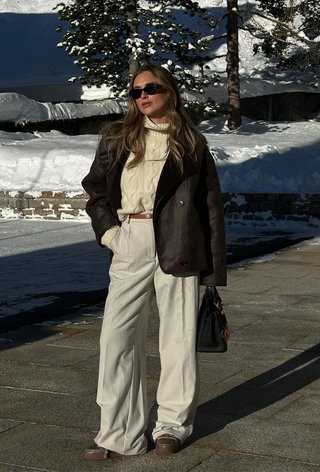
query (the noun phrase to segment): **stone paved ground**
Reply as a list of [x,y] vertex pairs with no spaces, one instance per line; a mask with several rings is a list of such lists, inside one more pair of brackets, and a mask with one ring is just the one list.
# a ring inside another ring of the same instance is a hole
[[[98,345],[102,311],[101,307],[90,313],[86,311],[64,319],[61,326],[32,326],[2,334],[0,365],[0,472],[58,471],[69,472],[104,471],[177,472],[193,471],[198,472],[297,472],[320,471],[320,245],[314,244],[288,249],[271,261],[260,264],[251,264],[244,269],[229,269],[229,287],[221,289],[233,334],[226,354],[201,354],[201,392],[194,433],[180,453],[169,457],[158,457],[153,450],[146,455],[98,463],[84,462],[81,457],[82,448],[90,444],[99,426],[99,410],[95,403],[98,363]],[[155,395],[160,368],[157,346],[158,313],[153,305],[147,344],[149,407]]]

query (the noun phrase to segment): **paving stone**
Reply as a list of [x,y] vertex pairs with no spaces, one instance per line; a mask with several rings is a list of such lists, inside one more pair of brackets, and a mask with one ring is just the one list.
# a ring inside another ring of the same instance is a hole
[[78,370],[67,367],[46,366],[30,364],[26,364],[8,361],[0,361],[0,370],[1,374],[0,381],[0,386],[12,387],[70,394],[89,395],[95,392],[97,380],[96,377],[96,372]]
[[84,349],[100,350],[99,349],[100,331],[92,330],[87,330],[77,333],[59,340],[55,340],[47,344],[57,346],[72,347],[76,347]]
[[97,355],[97,351],[88,349],[86,350],[78,348],[69,349],[53,345],[46,345],[43,343],[31,343],[31,344],[19,346],[13,349],[8,349],[1,352],[1,360],[6,360],[29,363],[48,365],[67,366],[80,361],[87,361],[92,357]]
[[45,343],[52,342],[63,339],[72,335],[76,333],[80,333],[83,329],[70,330],[68,333],[64,332],[62,328],[47,328],[36,326],[31,327],[27,327],[14,331],[10,331],[5,333],[1,336],[11,340],[10,344],[0,344],[0,350],[1,352],[7,349],[12,349],[19,346],[23,345],[27,345],[33,343]]
[[299,398],[294,402],[285,407],[274,416],[273,415],[273,420],[280,421],[290,421],[294,423],[315,424],[320,425],[320,417],[319,413],[320,407],[320,395],[304,395]]
[[261,312],[259,313],[255,309],[253,313],[249,313],[243,312],[243,308],[239,310],[242,316],[237,316],[236,311],[233,307],[224,305],[229,326],[234,331],[246,328],[262,320]]
[[157,334],[158,334],[159,330],[159,319],[158,315],[154,315],[156,316],[151,316],[149,317],[148,326],[148,335]]
[[246,268],[244,272],[251,276],[254,275],[260,277],[270,277],[278,279],[288,278],[288,272],[290,272],[290,279],[299,279],[304,278],[311,275],[314,271],[314,267],[312,265],[308,266],[304,266],[292,264],[288,264],[282,263],[283,264],[269,262],[271,263],[257,264],[251,264]]
[[285,347],[292,345],[294,348],[296,343],[306,336],[306,333],[310,332],[320,335],[320,321],[311,321],[303,319],[286,319],[282,318],[280,322],[277,316],[271,316],[267,319],[263,319],[243,329],[235,330],[232,336],[234,342],[250,343],[252,339],[256,343],[267,343],[270,347],[271,350],[273,345],[279,345]]
[[[165,457],[158,457],[154,451],[143,455],[116,459],[107,463],[84,461],[81,456],[83,448],[92,443],[93,433],[67,428],[42,425],[22,424],[12,435],[9,430],[1,435],[0,463],[5,462],[16,466],[23,465],[27,467],[41,468],[49,471],[66,472],[84,472],[108,470],[114,472],[149,472],[155,470],[159,472],[177,471],[186,472],[212,455],[213,451],[211,447],[198,447],[194,446],[186,448],[176,455]],[[14,454],[10,451],[13,442],[19,445]]]
[[320,280],[313,276],[309,276],[303,278],[303,284],[301,283],[301,279],[297,279],[289,277],[281,279],[276,279],[280,282],[273,288],[273,294],[287,295],[291,295],[293,292],[295,295],[299,294],[304,295],[308,294],[319,298]]
[[298,295],[290,294],[286,296],[284,295],[275,295],[272,291],[264,293],[265,292],[248,292],[245,290],[237,292],[231,290],[231,287],[229,287],[223,292],[219,287],[219,292],[222,299],[225,303],[227,307],[228,304],[233,304],[237,305],[244,306],[246,310],[252,307],[259,310],[263,309],[270,307],[276,307],[281,306],[285,307],[290,306],[294,306],[300,303],[303,299],[303,295]]
[[320,466],[320,451],[319,446],[320,426],[316,425],[308,425],[287,423],[261,419],[244,419],[233,422],[226,425],[221,425],[217,422],[208,418],[207,422],[202,421],[202,427],[195,430],[192,441],[196,441],[197,444],[203,446],[209,445],[221,451],[221,449],[249,454],[254,454],[304,462]]
[[2,432],[13,428],[17,426],[22,423],[20,421],[1,419],[0,417],[0,433],[2,433]]
[[[16,472],[35,469],[50,472],[81,472],[101,470],[122,471],[168,471],[212,470],[223,471],[304,472],[319,469],[319,446],[320,428],[318,410],[319,405],[320,369],[319,345],[320,331],[320,284],[319,261],[320,247],[314,248],[292,249],[263,264],[250,264],[243,270],[229,269],[229,286],[219,288],[233,333],[226,354],[199,353],[201,387],[194,434],[188,439],[182,452],[171,457],[157,457],[153,451],[146,455],[102,463],[84,462],[81,457],[82,448],[91,443],[98,428],[100,412],[95,400],[98,372],[99,346],[102,306],[91,316],[66,316],[62,321],[72,321],[71,325],[46,327],[32,326],[5,335],[9,338],[12,334],[13,342],[1,345],[0,384],[8,387],[0,388],[0,416],[7,419],[0,419],[0,470]],[[161,369],[158,348],[159,315],[153,296],[147,340],[147,372],[148,376],[147,407],[151,408],[155,398]],[[75,324],[84,321],[90,324]]]
[[233,337],[232,337],[228,344],[228,350],[224,353],[220,354],[204,353],[199,353],[199,358],[207,362],[217,362],[216,358],[217,356],[222,357],[221,362],[227,361],[230,362],[235,358],[245,365],[252,365],[253,363],[258,367],[264,366],[270,368],[290,360],[301,354],[305,354],[309,360],[313,360],[316,354],[302,351],[297,349],[287,349],[284,345],[283,347],[279,346],[274,347],[267,344],[251,342],[246,343],[236,342]]
[[258,321],[259,319],[270,320],[270,316],[283,319],[300,320],[305,319],[305,313],[308,313],[308,321],[319,322],[320,318],[319,314],[320,308],[320,297],[319,299],[319,306],[317,306],[318,301],[314,300],[306,302],[302,300],[295,305],[291,306],[288,303],[288,306],[271,306],[267,305],[258,307],[251,305],[241,305],[233,303],[225,306],[228,321],[232,322],[232,326],[242,328],[242,324],[245,324],[246,319],[250,319]]
[[24,422],[71,427],[76,428],[93,430],[99,428],[100,414],[100,409],[96,403],[95,397],[89,397],[83,398],[82,396],[74,395],[55,394],[44,392],[0,387],[0,397],[1,411],[0,409],[1,422],[5,419],[12,420],[18,420]]
[[220,451],[216,454],[215,454],[204,461],[198,466],[192,469],[192,472],[210,472],[214,471],[223,472],[247,472],[251,471],[272,472],[319,472],[320,468],[311,464],[299,463],[289,460],[284,459],[243,454],[226,451]]
[[38,469],[40,468],[34,469],[30,469],[29,467],[27,468],[23,466],[16,466],[8,464],[3,464],[5,463],[0,462],[0,468],[1,472],[31,472],[34,470],[36,470],[36,472],[48,472],[47,470],[43,469]]
[[217,358],[217,363],[212,363],[200,362],[199,367],[200,378],[203,382],[207,383],[211,383],[213,385],[235,375],[243,370],[244,366],[240,363],[236,362],[232,363],[227,362],[219,363]]
[[159,352],[158,355],[152,355],[148,354],[146,359],[147,361],[147,375],[150,376],[159,378],[161,370],[161,366]]
[[[249,277],[249,273],[244,270],[240,269],[242,270],[232,270],[228,271],[228,285],[230,285],[238,280],[247,279],[245,278]],[[223,287],[220,287],[218,288],[219,292],[225,290]]]
[[293,393],[298,391],[304,393],[318,392],[320,385],[320,358],[316,357],[310,362],[308,361],[309,357],[305,357],[303,352],[298,356],[280,365],[266,370],[266,364],[263,368],[257,367],[255,363],[242,370],[238,373],[221,381],[221,384],[228,385],[233,387],[240,386],[243,388],[253,388],[262,390],[272,395],[277,395],[276,392]]
[[[98,371],[99,365],[99,353],[96,353],[96,355],[85,360],[81,360],[81,361],[70,364],[71,369],[78,369],[83,370],[94,371],[92,370]],[[57,349],[61,349],[60,347]],[[72,348],[72,350],[74,349],[76,348]]]
[[290,394],[282,392],[272,392],[246,388],[242,386],[231,388],[222,383],[214,385],[202,382],[200,388],[200,392],[196,417],[195,429],[197,429],[199,424],[210,419],[214,423],[216,420],[220,425],[241,419],[250,419],[262,418],[266,419],[270,418],[275,419],[277,418],[276,414],[287,406],[295,403],[302,395],[297,392]]
[[274,293],[273,291],[277,286],[279,282],[275,278],[267,277],[263,277],[258,275],[246,277],[236,281],[230,286],[228,286],[228,292],[240,292],[250,294],[264,293],[271,291]]
[[309,310],[309,309],[318,308],[318,313],[319,315],[320,299],[320,293],[317,292],[316,294],[300,294],[298,295],[294,293],[288,294],[290,295],[282,295],[278,297],[282,299],[287,299],[287,300],[290,304],[290,300],[294,300],[295,299],[300,302],[297,305],[297,307],[304,307],[306,312],[310,311]]
[[319,328],[317,329],[313,329],[311,333],[312,334],[307,334],[306,336],[302,337],[291,344],[287,346],[286,345],[287,349],[293,349],[297,350],[306,351],[306,350],[311,352],[320,353],[320,345],[319,341],[320,337],[320,332]]
[[285,251],[281,254],[279,258],[279,262],[288,261],[296,263],[297,262],[301,262],[305,266],[306,264],[315,267],[320,267],[320,260],[316,256],[320,253],[319,246],[315,246],[309,245],[308,248],[298,248]]
[[146,345],[146,349],[149,354],[155,355],[159,355],[159,340],[158,335],[156,332],[155,334],[147,335]]

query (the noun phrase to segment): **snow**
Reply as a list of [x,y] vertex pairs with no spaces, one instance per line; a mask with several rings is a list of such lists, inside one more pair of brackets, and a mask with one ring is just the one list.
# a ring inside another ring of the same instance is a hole
[[[59,2],[58,0],[33,0],[28,2],[24,0],[0,0],[0,12],[21,13],[21,14],[32,13],[40,14],[43,13],[52,13],[54,9]],[[65,3],[71,3],[67,1],[66,1]]]
[[205,135],[217,165],[222,189],[224,192],[249,193],[319,193],[320,185],[320,127],[318,121],[294,122],[277,122],[251,121],[245,118],[241,127],[236,131],[229,131],[224,120],[220,118],[201,123],[199,128]]
[[106,100],[97,104],[92,104],[88,105],[84,104],[62,103],[57,104],[47,103],[41,103],[28,98],[21,94],[17,93],[2,93],[0,96],[0,121],[14,122],[17,124],[29,122],[37,122],[81,118],[100,115],[116,114],[120,114],[124,113],[127,107],[127,100],[120,99],[116,100]]
[[[201,123],[198,128],[205,135],[216,163],[223,192],[248,193],[319,193],[320,183],[320,121],[314,120],[302,122],[268,122],[245,119],[238,131],[229,131],[223,117]],[[57,191],[82,192],[81,181],[88,172],[99,140],[98,135],[69,136],[57,131],[30,133],[12,133],[0,131],[0,189],[10,191],[26,191],[35,196],[46,190]]]
[[0,164],[0,189],[14,191],[29,191],[35,196],[43,190],[48,190],[77,192],[82,191],[81,181],[88,171],[98,143],[98,136],[94,135],[69,136],[54,130],[46,133],[11,133],[0,131],[0,147],[1,151]]

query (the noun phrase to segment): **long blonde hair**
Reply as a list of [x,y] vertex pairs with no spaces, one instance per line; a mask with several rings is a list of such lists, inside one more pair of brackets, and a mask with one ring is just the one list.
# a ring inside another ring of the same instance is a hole
[[[183,158],[196,159],[196,151],[197,143],[204,142],[204,138],[197,130],[185,110],[182,101],[177,84],[171,73],[161,66],[152,64],[146,64],[134,73],[130,80],[129,91],[133,89],[135,78],[143,72],[148,71],[154,75],[156,82],[163,86],[167,95],[166,108],[166,115],[169,119],[168,138],[168,150],[181,173],[183,172]],[[102,137],[100,145],[103,152],[101,157],[108,165],[110,171],[120,158],[124,151],[135,153],[134,159],[130,163],[129,167],[133,167],[139,164],[143,160],[145,151],[145,139],[144,116],[140,111],[134,99],[129,96],[129,105],[128,110],[124,118],[113,123],[105,125],[101,130]]]

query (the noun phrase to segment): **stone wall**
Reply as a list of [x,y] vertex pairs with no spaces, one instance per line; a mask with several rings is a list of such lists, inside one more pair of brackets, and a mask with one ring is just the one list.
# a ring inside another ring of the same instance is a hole
[[[251,222],[261,225],[281,221],[302,222],[310,226],[320,227],[320,194],[291,194],[243,193],[239,194],[233,193],[223,193],[225,210],[226,224]],[[85,210],[85,205],[88,198],[88,194],[73,192],[61,192],[43,191],[40,195],[34,196],[26,192],[0,191],[0,218],[48,219],[55,220],[64,219],[88,219]]]
[[85,210],[85,205],[88,197],[85,193],[69,192],[62,192],[42,191],[40,195],[34,196],[26,192],[4,191],[0,191],[0,218],[46,219],[50,219],[54,220],[65,219],[88,219]]
[[240,222],[246,223],[250,221],[260,225],[274,222],[279,224],[279,221],[288,222],[302,222],[309,226],[320,227],[320,194],[279,194],[257,193],[242,193],[240,194],[232,193],[223,194],[225,210],[226,223]]

